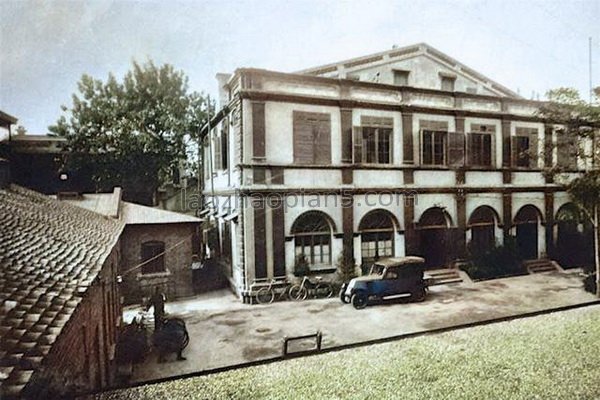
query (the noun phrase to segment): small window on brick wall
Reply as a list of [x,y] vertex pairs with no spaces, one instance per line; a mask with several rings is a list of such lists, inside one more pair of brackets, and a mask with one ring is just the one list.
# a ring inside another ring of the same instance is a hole
[[164,242],[156,241],[149,241],[151,242],[146,242],[141,245],[141,261],[146,263],[142,265],[142,274],[148,274],[153,273],[164,272],[165,270],[164,254],[165,248]]

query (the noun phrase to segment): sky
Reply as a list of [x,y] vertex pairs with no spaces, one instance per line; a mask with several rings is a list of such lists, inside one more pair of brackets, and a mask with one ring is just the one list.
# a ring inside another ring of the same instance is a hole
[[587,96],[589,84],[589,37],[592,37],[592,74],[594,86],[600,86],[600,0],[495,1],[345,0],[289,0],[151,1],[26,1],[0,0],[0,110],[17,117],[30,134],[43,134],[61,115],[61,105],[69,106],[78,81],[83,73],[105,80],[110,72],[121,78],[130,68],[133,60],[144,61],[151,59],[158,64],[168,63],[185,72],[189,78],[190,89],[217,96],[216,72],[231,72],[240,67],[253,67],[288,72],[386,50],[395,45],[403,46],[425,42],[527,98],[542,98],[547,90],[558,87],[574,87]]

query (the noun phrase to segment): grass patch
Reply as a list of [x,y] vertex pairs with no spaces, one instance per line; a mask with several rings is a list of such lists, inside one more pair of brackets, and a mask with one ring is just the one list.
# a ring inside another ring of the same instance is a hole
[[96,396],[100,400],[137,399],[303,399],[441,399],[587,399],[600,398],[600,388],[596,384],[600,379],[600,306],[585,308],[405,340],[292,360],[212,375],[117,391]]

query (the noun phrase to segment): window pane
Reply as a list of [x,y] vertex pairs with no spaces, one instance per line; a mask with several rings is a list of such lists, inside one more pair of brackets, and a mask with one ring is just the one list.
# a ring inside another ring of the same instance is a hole
[[364,146],[366,154],[366,163],[376,163],[376,133],[375,128],[366,127],[363,128]]
[[387,129],[379,129],[378,144],[378,162],[383,164],[387,164],[391,163],[390,150],[390,144],[391,130]]
[[433,137],[434,141],[433,146],[434,146],[433,153],[433,165],[443,165],[445,157],[445,132],[435,132]]
[[519,136],[516,141],[517,145],[517,166],[522,167],[529,167],[529,138],[524,136]]
[[491,135],[487,134],[486,135],[482,135],[482,159],[481,161],[483,166],[491,166],[492,162],[491,137]]
[[423,161],[422,159],[423,164],[430,165],[431,165],[433,160],[432,145],[432,140],[433,132],[429,131],[424,131],[423,134],[423,144],[422,149],[423,155],[422,153]]

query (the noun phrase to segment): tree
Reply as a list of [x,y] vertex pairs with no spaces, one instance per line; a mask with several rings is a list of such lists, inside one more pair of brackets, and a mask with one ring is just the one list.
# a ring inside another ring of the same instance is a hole
[[548,172],[555,177],[555,181],[565,187],[573,201],[591,221],[594,231],[594,254],[596,294],[600,298],[600,261],[599,246],[600,224],[600,171],[598,167],[600,163],[600,87],[594,89],[594,102],[588,103],[582,100],[577,90],[569,88],[560,88],[549,91],[547,95],[549,101],[539,111],[540,115],[549,122],[558,125],[557,135],[567,138],[575,144],[575,154],[571,154],[572,157],[578,156],[585,162],[586,170],[574,179],[562,174],[561,166],[554,167]]
[[78,83],[78,93],[72,95],[72,107],[61,107],[65,115],[61,116],[55,125],[48,127],[51,133],[67,138],[68,167],[75,170],[90,170],[97,190],[109,190],[116,186],[124,186],[124,196],[134,197],[140,193],[147,193],[142,202],[150,203],[157,188],[166,181],[179,162],[186,159],[186,146],[195,139],[201,127],[206,121],[209,104],[206,97],[199,93],[188,91],[188,80],[185,74],[168,64],[157,66],[150,60],[141,65],[134,61],[131,69],[120,82],[111,73],[105,82],[84,74]]

